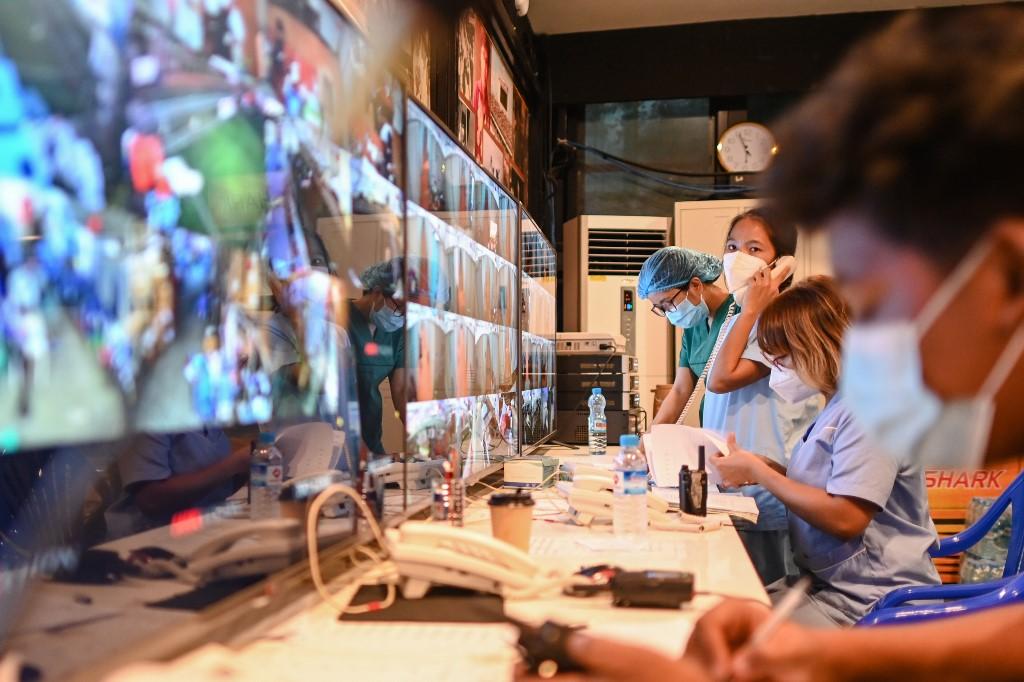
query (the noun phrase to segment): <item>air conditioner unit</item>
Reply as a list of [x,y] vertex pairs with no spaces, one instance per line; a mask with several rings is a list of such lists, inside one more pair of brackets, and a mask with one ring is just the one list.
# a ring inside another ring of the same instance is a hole
[[671,383],[675,373],[672,351],[671,327],[665,319],[651,313],[647,303],[639,300],[636,287],[642,263],[655,251],[671,243],[671,219],[655,217],[597,216],[579,216],[564,225],[564,281],[563,330],[569,332],[597,332],[623,335],[626,340],[626,355],[638,357],[641,406],[647,413],[649,421],[653,419],[653,391],[657,384]]

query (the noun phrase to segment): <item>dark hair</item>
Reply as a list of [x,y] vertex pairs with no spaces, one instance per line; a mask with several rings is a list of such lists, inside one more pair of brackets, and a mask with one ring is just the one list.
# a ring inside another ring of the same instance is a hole
[[824,393],[833,394],[837,391],[841,362],[842,338],[849,324],[849,308],[830,277],[814,276],[800,282],[778,296],[763,312],[758,322],[757,332],[758,344],[767,356],[775,358],[787,358],[800,377],[810,385]]
[[829,219],[846,212],[867,220],[882,237],[918,250],[941,265],[950,266],[1000,218],[1024,216],[1024,12],[1021,8],[989,7],[911,12],[898,18],[883,31],[857,45],[821,87],[796,107],[776,128],[779,152],[766,177],[764,190],[782,214],[813,231]]
[[795,256],[798,237],[797,228],[793,222],[785,219],[770,208],[765,206],[759,206],[745,211],[737,215],[731,220],[727,234],[727,240],[731,238],[733,229],[741,220],[752,220],[761,224],[767,233],[777,256]]

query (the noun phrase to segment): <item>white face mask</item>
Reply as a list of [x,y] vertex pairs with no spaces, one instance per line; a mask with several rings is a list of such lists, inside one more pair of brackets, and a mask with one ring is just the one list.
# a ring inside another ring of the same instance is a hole
[[840,389],[852,413],[881,447],[902,462],[918,459],[925,468],[976,468],[983,463],[995,415],[995,396],[1024,352],[1024,327],[1016,330],[976,396],[943,401],[925,384],[919,346],[920,340],[982,263],[990,248],[987,244],[974,249],[927,303],[915,321],[897,321],[852,325],[845,337]]
[[783,366],[773,365],[768,385],[785,401],[789,403],[798,403],[809,399],[819,394],[819,390],[805,383],[793,369]]
[[758,272],[768,266],[766,262],[756,257],[741,251],[725,253],[723,259],[724,274],[728,290],[741,307],[751,278]]

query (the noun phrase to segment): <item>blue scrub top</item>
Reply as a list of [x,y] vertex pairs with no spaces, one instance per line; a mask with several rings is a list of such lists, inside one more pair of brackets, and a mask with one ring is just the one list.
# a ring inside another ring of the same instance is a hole
[[796,563],[803,573],[812,575],[815,582],[811,596],[838,624],[850,624],[862,618],[879,598],[898,587],[939,583],[939,576],[927,552],[937,541],[936,529],[930,516],[923,470],[918,463],[902,464],[870,445],[862,429],[856,424],[840,396],[836,396],[827,405],[791,458],[787,475],[795,481],[827,490],[832,495],[852,497],[867,501],[879,509],[862,536],[846,541],[821,531],[794,514],[790,514],[790,530]]
[[[723,434],[733,432],[740,447],[768,458],[785,467],[789,457],[822,409],[825,400],[821,395],[796,403],[790,403],[782,399],[769,385],[770,376],[728,393],[716,393],[708,389],[704,397],[703,426]],[[758,522],[753,524],[737,519],[737,528],[747,530],[770,531],[782,531],[789,528],[786,507],[763,487],[754,485],[741,488],[743,494],[756,500],[760,511]],[[757,329],[756,324],[748,336],[746,348],[740,357],[771,368],[771,364],[757,343]],[[727,329],[731,329],[737,319],[735,315],[727,324]]]
[[[134,503],[134,494],[140,484],[165,480],[175,476],[192,473],[213,465],[231,454],[231,444],[225,433],[219,429],[210,428],[196,431],[174,434],[141,434],[134,438],[129,446],[117,460],[118,470],[124,491],[123,496],[107,511],[108,537],[119,537],[170,523],[170,517],[154,517],[143,514]],[[206,507],[224,502],[234,491],[235,486],[230,479],[209,489],[193,506]]]

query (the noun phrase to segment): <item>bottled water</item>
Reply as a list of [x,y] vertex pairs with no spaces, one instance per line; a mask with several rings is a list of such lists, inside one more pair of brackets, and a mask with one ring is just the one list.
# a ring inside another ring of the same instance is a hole
[[588,400],[589,411],[588,426],[589,455],[606,455],[607,435],[607,419],[605,414],[606,400],[602,394],[602,389],[594,387],[592,391],[592,395]]
[[279,517],[278,501],[283,483],[284,468],[281,453],[274,445],[275,434],[271,432],[260,433],[258,441],[253,449],[250,468],[250,518],[254,520]]
[[628,541],[633,547],[645,544],[647,529],[647,469],[645,460],[639,451],[639,437],[635,435],[623,435],[620,439],[620,452],[615,459],[615,486],[613,508],[613,529],[615,535]]

